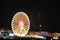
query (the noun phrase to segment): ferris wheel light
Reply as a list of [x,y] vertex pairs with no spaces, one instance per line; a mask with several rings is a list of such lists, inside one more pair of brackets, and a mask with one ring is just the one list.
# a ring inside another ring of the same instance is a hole
[[28,15],[24,12],[18,12],[13,16],[11,25],[12,27],[13,33],[18,36],[25,36],[28,32],[30,25],[30,21]]

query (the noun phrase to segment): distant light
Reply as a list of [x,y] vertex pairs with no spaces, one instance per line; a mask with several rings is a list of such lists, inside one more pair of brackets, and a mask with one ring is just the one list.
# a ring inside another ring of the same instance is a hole
[[41,23],[40,26],[41,27],[42,27]]

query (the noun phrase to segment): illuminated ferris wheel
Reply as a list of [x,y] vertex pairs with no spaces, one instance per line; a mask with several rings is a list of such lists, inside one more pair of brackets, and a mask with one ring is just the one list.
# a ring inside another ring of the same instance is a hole
[[18,36],[22,36],[21,37],[26,35],[28,33],[30,26],[30,22],[29,18],[25,12],[18,12],[13,16],[11,24],[12,28],[14,34]]

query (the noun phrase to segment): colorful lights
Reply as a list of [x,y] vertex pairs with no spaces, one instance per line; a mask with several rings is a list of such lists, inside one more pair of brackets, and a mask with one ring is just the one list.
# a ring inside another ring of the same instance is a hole
[[13,32],[15,35],[23,37],[24,36],[28,33],[30,25],[30,21],[29,18],[25,12],[18,12],[13,16],[11,25],[12,27]]

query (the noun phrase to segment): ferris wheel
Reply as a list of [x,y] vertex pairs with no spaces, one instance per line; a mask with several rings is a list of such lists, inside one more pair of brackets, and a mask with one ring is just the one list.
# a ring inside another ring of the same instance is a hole
[[22,36],[20,37],[24,36],[28,33],[30,26],[30,22],[29,18],[25,12],[18,12],[13,16],[11,24],[13,33],[18,36]]

